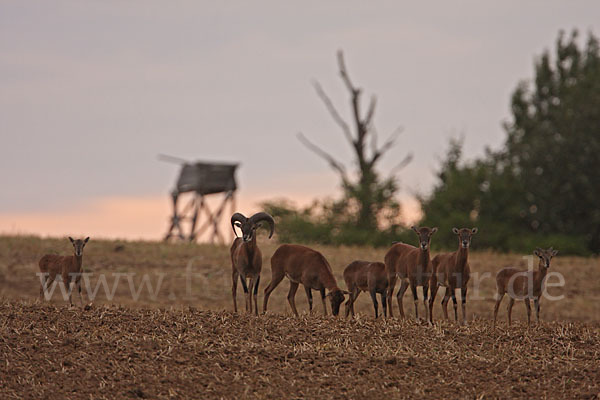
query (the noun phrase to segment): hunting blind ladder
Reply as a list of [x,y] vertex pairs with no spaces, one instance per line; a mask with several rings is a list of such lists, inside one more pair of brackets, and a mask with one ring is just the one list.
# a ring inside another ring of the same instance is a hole
[[[173,213],[168,231],[163,239],[167,241],[175,239],[191,241],[195,241],[201,238],[203,234],[210,232],[209,242],[224,244],[225,240],[220,230],[220,221],[227,205],[230,205],[231,214],[235,213],[235,192],[237,188],[235,177],[235,172],[240,164],[226,163],[200,162],[191,163],[174,157],[160,155],[160,160],[176,162],[182,166],[175,186],[171,193],[173,208]],[[214,212],[209,208],[205,196],[223,194],[223,196],[220,203]],[[179,211],[178,204],[181,195],[190,193],[191,197],[187,204]],[[185,225],[188,225],[188,233],[185,232]]]

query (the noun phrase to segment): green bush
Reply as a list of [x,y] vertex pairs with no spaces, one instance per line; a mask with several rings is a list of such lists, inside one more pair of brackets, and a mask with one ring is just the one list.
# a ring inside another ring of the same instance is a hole
[[297,209],[288,202],[279,200],[262,204],[263,209],[274,217],[277,227],[276,231],[280,242],[287,243],[318,244],[339,246],[343,245],[358,246],[388,247],[395,241],[400,241],[416,243],[416,237],[411,230],[399,225],[394,225],[384,230],[369,230],[361,229],[344,220],[344,216],[331,210],[326,204],[316,203],[304,209]]

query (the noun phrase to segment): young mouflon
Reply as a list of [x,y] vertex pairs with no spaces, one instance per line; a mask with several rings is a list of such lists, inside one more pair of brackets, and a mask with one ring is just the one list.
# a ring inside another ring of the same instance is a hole
[[64,256],[48,254],[43,256],[39,262],[39,268],[42,275],[42,279],[40,291],[40,297],[43,297],[46,291],[54,281],[57,275],[61,275],[63,283],[68,290],[69,303],[72,305],[72,283],[77,286],[82,307],[83,305],[83,300],[81,292],[81,277],[82,269],[83,249],[89,240],[89,236],[84,239],[75,239],[68,237],[74,249],[74,254],[71,256]]
[[511,267],[500,270],[496,276],[497,290],[496,301],[494,309],[494,327],[496,324],[498,309],[505,294],[509,295],[510,299],[507,309],[508,326],[511,326],[511,316],[512,310],[515,300],[524,300],[527,311],[528,325],[530,324],[531,316],[530,299],[534,299],[534,304],[536,311],[536,322],[539,323],[540,303],[540,298],[544,290],[544,282],[553,257],[559,252],[551,247],[547,249],[536,248],[533,254],[539,258],[538,271],[517,269]]

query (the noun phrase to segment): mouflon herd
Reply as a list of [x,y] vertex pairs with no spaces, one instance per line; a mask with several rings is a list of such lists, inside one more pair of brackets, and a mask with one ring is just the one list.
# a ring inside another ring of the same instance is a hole
[[[328,297],[333,315],[339,315],[340,306],[345,302],[345,316],[354,315],[354,303],[362,291],[369,293],[373,303],[375,319],[380,315],[377,295],[379,294],[384,317],[393,317],[393,292],[398,282],[400,286],[396,296],[400,316],[405,317],[402,299],[409,286],[414,300],[415,316],[419,320],[419,312],[417,288],[421,285],[426,319],[429,323],[433,323],[433,305],[438,289],[442,286],[446,288],[441,302],[444,316],[448,320],[447,305],[451,297],[454,310],[454,319],[458,322],[458,304],[455,291],[460,288],[462,321],[466,322],[466,303],[470,270],[468,259],[472,237],[478,232],[477,228],[451,229],[458,239],[458,249],[453,252],[437,254],[432,258],[430,252],[431,237],[439,230],[434,227],[410,227],[418,237],[418,247],[395,241],[384,257],[384,262],[356,260],[351,262],[343,271],[343,277],[348,291],[339,287],[330,264],[321,253],[308,247],[292,244],[281,244],[271,257],[271,281],[264,290],[263,313],[267,311],[268,300],[274,289],[286,278],[291,282],[287,298],[294,315],[299,316],[294,299],[300,283],[306,291],[310,313],[313,307],[312,290],[319,291],[324,314],[328,315],[326,300]],[[260,212],[248,217],[236,212],[231,218],[231,225],[236,237],[231,247],[233,309],[237,312],[236,292],[239,278],[244,291],[246,311],[258,315],[258,290],[262,265],[262,254],[257,244],[256,230],[264,224],[268,225],[270,239],[275,231],[275,221],[268,213]],[[495,327],[499,306],[505,294],[509,296],[507,321],[510,326],[512,308],[515,300],[524,300],[527,310],[528,325],[531,319],[530,299],[534,301],[537,322],[539,322],[540,298],[544,291],[544,281],[552,259],[558,252],[552,248],[547,249],[535,248],[534,255],[540,259],[537,271],[508,267],[499,271],[496,276],[497,292],[493,315]],[[41,298],[59,274],[68,289],[69,302],[72,306],[72,289],[77,287],[82,305],[81,281],[83,250],[90,237],[76,240],[69,237],[74,249],[74,256],[45,255],[39,260],[39,267],[42,278],[40,292]],[[236,227],[243,235],[238,237]]]

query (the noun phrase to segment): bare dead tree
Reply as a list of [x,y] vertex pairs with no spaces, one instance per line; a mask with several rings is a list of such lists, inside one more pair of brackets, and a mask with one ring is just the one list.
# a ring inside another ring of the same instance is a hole
[[381,202],[377,193],[384,187],[392,187],[397,179],[395,175],[412,160],[412,154],[407,154],[391,171],[387,178],[383,179],[379,178],[375,166],[380,161],[382,156],[394,146],[403,129],[399,127],[394,130],[381,146],[378,145],[378,136],[373,123],[377,100],[376,96],[372,95],[365,114],[361,113],[361,99],[362,89],[355,86],[350,79],[345,63],[343,52],[339,50],[337,55],[339,74],[351,97],[353,128],[343,119],[331,100],[317,81],[313,81],[314,88],[334,120],[341,129],[346,139],[353,149],[357,167],[356,173],[357,181],[353,182],[349,176],[344,165],[328,153],[307,139],[302,133],[298,133],[298,139],[310,150],[327,161],[331,168],[339,174],[344,189],[358,204],[358,211],[357,226],[367,229],[377,228],[377,205]]

